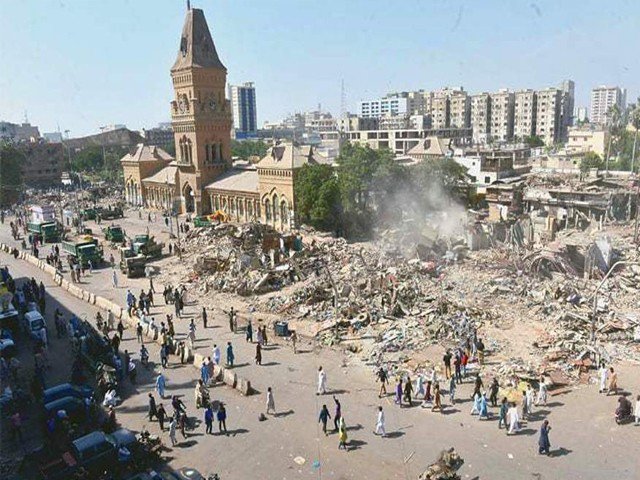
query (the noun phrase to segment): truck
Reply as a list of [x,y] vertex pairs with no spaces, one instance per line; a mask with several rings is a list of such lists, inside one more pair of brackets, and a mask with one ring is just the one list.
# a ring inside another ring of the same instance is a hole
[[90,260],[95,268],[103,262],[104,255],[102,246],[98,244],[98,240],[91,236],[82,236],[75,239],[62,241],[62,249],[65,252],[75,260],[79,262],[84,266],[87,267]]
[[124,214],[122,208],[118,207],[119,206],[113,207],[109,206],[108,208],[97,208],[97,215],[99,215],[102,220],[110,220],[120,218],[124,218]]
[[81,209],[80,215],[82,219],[87,220],[95,220],[97,216],[97,210],[94,208],[86,208],[82,210]]
[[27,222],[27,228],[34,238],[43,242],[44,243],[54,243],[59,242],[62,229],[59,226],[55,221],[43,222],[37,221]]
[[129,278],[143,277],[145,275],[146,257],[142,254],[137,254],[130,248],[122,247],[119,249],[120,253],[120,270]]
[[156,243],[154,237],[147,234],[137,235],[133,238],[132,246],[133,251],[135,255],[141,254],[148,258],[156,258],[161,256],[164,245],[163,243]]
[[103,228],[103,232],[107,241],[114,243],[122,243],[125,237],[125,233],[121,226],[114,224]]

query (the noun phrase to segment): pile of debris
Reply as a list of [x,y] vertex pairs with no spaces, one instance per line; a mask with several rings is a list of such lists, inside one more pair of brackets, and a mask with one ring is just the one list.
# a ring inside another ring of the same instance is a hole
[[464,461],[455,450],[453,447],[448,450],[441,452],[436,462],[428,466],[426,470],[419,476],[419,480],[460,480],[461,478],[457,472],[464,463]]

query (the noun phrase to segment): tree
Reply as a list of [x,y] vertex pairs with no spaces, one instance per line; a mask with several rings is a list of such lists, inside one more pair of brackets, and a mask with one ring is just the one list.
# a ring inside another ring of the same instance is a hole
[[241,141],[233,140],[231,146],[232,156],[247,160],[253,156],[257,157],[261,159],[266,155],[268,148],[267,144],[260,140],[253,141],[251,140],[245,140]]
[[17,201],[23,188],[23,176],[21,166],[26,159],[25,155],[14,146],[8,143],[2,142],[0,145],[0,206],[5,207],[9,206]]
[[333,230],[340,224],[342,207],[337,177],[332,167],[328,165],[306,164],[296,173],[296,181],[294,185],[296,198],[296,210],[302,221],[322,230]]
[[531,135],[524,138],[524,143],[530,147],[531,148],[541,147],[544,146],[544,142],[539,136],[535,135]]
[[602,169],[604,165],[602,158],[597,154],[593,152],[587,152],[581,161],[580,166],[580,172],[584,174],[588,172],[592,168]]

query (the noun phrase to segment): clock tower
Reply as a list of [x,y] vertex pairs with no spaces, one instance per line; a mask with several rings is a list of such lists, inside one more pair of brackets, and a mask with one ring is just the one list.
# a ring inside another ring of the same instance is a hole
[[205,187],[212,182],[231,165],[231,136],[232,120],[230,103],[226,99],[226,69],[219,58],[202,9],[189,9],[185,19],[176,60],[171,70],[174,98],[171,104],[172,125],[174,134],[179,183],[176,187],[180,196],[181,212],[201,214],[210,212],[210,204],[205,199],[203,192]]

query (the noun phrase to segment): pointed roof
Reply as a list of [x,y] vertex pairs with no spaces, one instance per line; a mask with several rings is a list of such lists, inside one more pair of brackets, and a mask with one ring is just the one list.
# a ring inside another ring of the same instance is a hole
[[128,153],[120,159],[120,163],[133,162],[160,161],[169,162],[173,160],[173,157],[168,153],[162,149],[156,146],[151,146],[141,143],[136,146],[135,150]]
[[184,24],[180,43],[176,60],[171,70],[172,71],[195,67],[204,68],[213,68],[226,69],[219,58],[202,9],[188,9]]
[[260,169],[297,169],[308,163],[318,163],[313,147],[308,145],[304,146],[299,146],[290,142],[279,142],[269,148],[266,155],[258,162],[257,167]]

